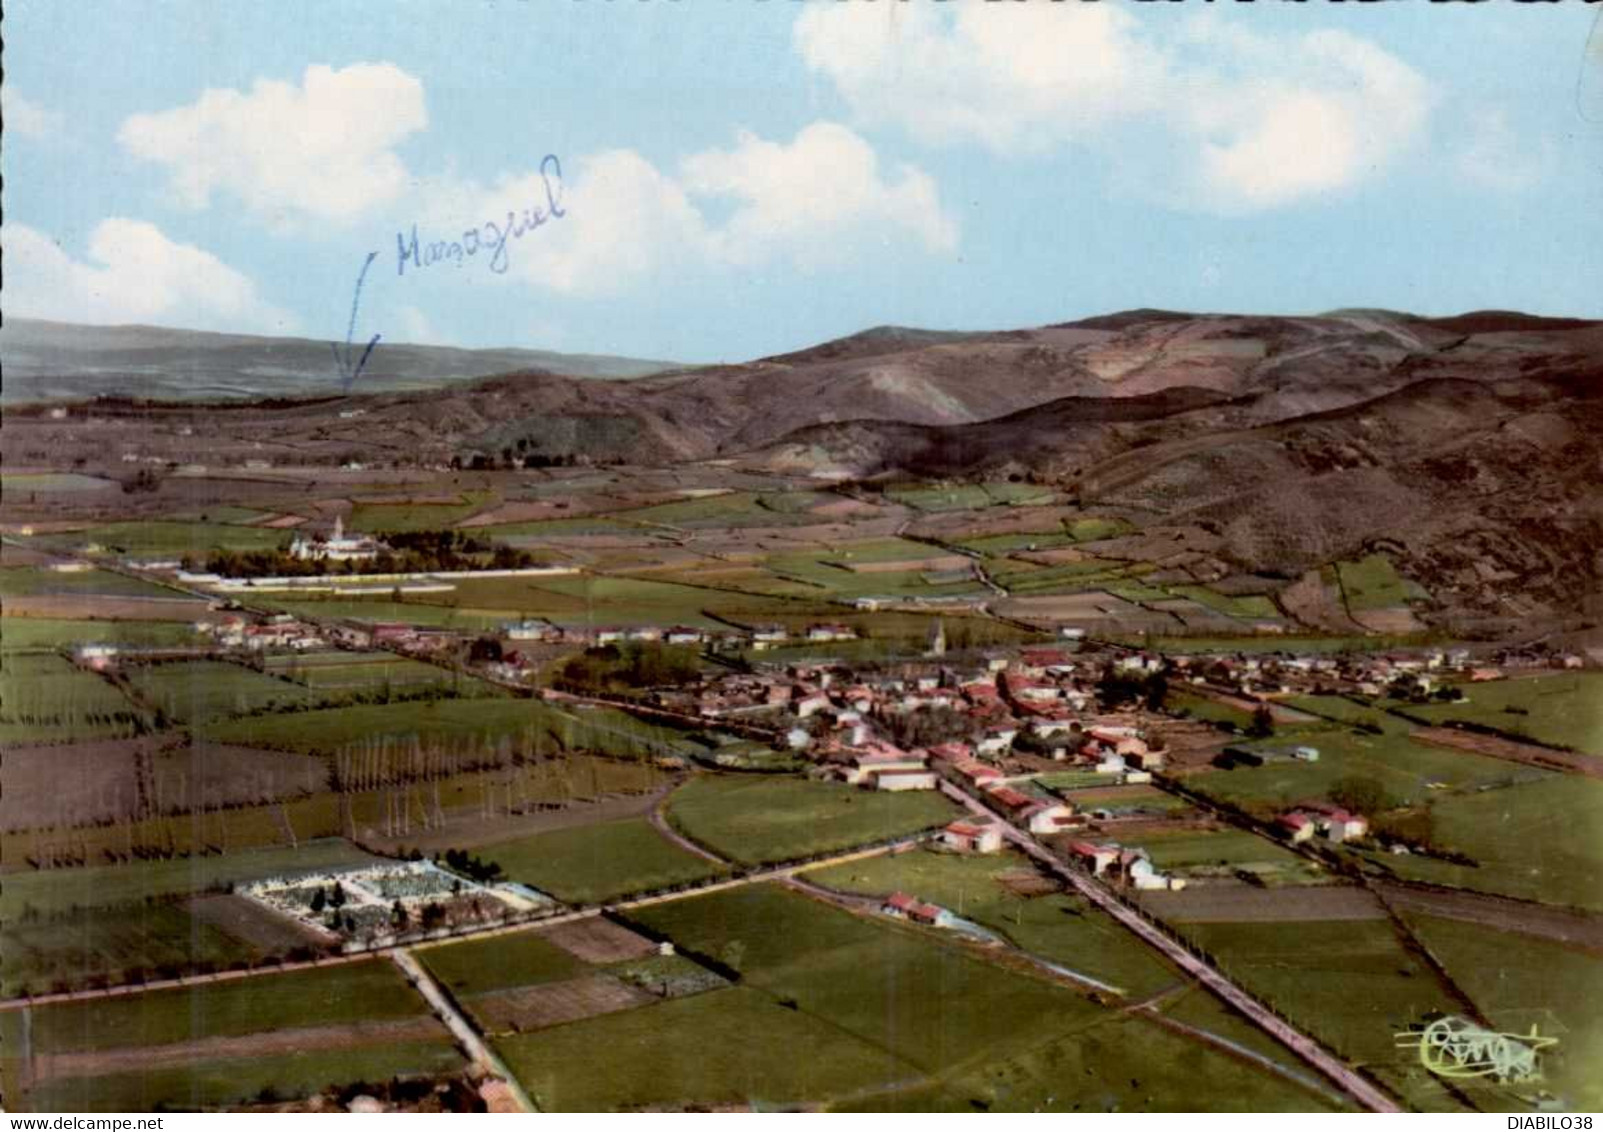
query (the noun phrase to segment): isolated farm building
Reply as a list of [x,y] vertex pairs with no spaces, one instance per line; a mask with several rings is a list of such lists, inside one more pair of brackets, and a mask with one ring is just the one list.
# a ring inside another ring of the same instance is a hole
[[953,921],[953,915],[944,908],[923,902],[908,894],[899,891],[892,894],[881,907],[885,914],[928,925],[945,926]]
[[1316,831],[1316,823],[1308,814],[1298,811],[1293,811],[1280,815],[1276,820],[1277,830],[1293,844],[1302,843],[1312,838]]
[[1262,767],[1267,760],[1264,753],[1240,746],[1229,746],[1213,760],[1215,765],[1224,769],[1233,769],[1237,767]]
[[1186,886],[1186,880],[1159,872],[1143,848],[1123,851],[1120,856],[1120,868],[1126,881],[1140,891],[1180,890]]
[[1074,859],[1095,876],[1099,876],[1118,863],[1121,848],[1113,844],[1098,844],[1082,841],[1075,841],[1069,847],[1070,853]]
[[944,828],[939,838],[942,843],[961,852],[987,854],[1000,851],[1003,841],[1002,826],[995,822],[979,822],[959,819]]
[[97,671],[106,669],[119,652],[116,645],[102,643],[90,643],[77,646],[73,651],[74,661]]
[[822,623],[809,626],[806,632],[806,639],[815,642],[841,641],[852,640],[856,638],[857,634],[851,627],[836,623]]
[[1325,815],[1321,823],[1324,834],[1330,841],[1343,842],[1365,836],[1369,828],[1367,820],[1360,815],[1353,814],[1343,809],[1337,809]]

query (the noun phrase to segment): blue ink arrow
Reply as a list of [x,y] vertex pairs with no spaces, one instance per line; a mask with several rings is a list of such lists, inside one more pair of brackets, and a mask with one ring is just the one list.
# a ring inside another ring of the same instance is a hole
[[336,364],[342,376],[342,387],[344,392],[349,392],[356,379],[364,369],[375,347],[381,339],[381,335],[375,334],[367,344],[360,357],[353,366],[351,358],[354,347],[353,338],[363,283],[368,270],[379,254],[375,251],[369,253],[356,283],[343,353],[338,343],[330,343]]

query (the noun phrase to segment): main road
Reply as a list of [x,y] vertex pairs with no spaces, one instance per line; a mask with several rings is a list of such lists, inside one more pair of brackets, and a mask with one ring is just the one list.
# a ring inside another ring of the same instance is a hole
[[1007,840],[1065,882],[1230,1005],[1330,1079],[1348,1096],[1370,1111],[1393,1113],[1403,1111],[1395,1100],[1314,1039],[1302,1033],[1198,955],[1190,951],[1144,915],[1081,870],[1074,867],[973,794],[943,780],[941,791],[978,816],[1001,820]]

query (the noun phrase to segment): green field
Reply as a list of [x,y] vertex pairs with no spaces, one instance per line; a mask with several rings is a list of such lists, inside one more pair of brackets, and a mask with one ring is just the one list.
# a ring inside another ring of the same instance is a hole
[[1360,560],[1335,564],[1349,610],[1360,611],[1393,608],[1406,605],[1409,601],[1427,598],[1428,594],[1419,586],[1398,574],[1390,558],[1384,554],[1371,554]]
[[967,1112],[1325,1112],[1341,1107],[1326,1092],[1315,1093],[1230,1056],[1203,1047],[1187,1037],[1134,1018],[1110,1018],[1055,1037],[1021,1053],[995,1059],[985,1059],[929,1085],[872,1095],[839,1105],[838,1109],[895,1113],[962,1111]]
[[1176,689],[1170,691],[1165,700],[1165,709],[1172,713],[1207,722],[1228,723],[1244,730],[1251,722],[1252,714],[1245,710],[1204,696]]
[[1025,506],[1047,504],[1054,499],[1054,491],[1049,487],[1023,483],[988,482],[977,484],[951,484],[887,489],[884,494],[887,499],[922,511],[937,512],[983,509],[999,505]]
[[1413,725],[1393,714],[1373,707],[1368,707],[1339,695],[1301,695],[1285,698],[1282,702],[1290,706],[1335,722],[1356,726],[1368,725],[1389,733],[1406,733]]
[[531,754],[556,754],[566,750],[589,750],[626,758],[698,750],[685,733],[640,721],[622,712],[606,708],[567,712],[535,700],[491,698],[426,700],[389,704],[364,705],[257,717],[219,723],[206,727],[206,736],[220,741],[306,752],[326,752],[378,740],[452,744],[509,742]]
[[1542,1035],[1559,1037],[1559,1043],[1540,1053],[1545,1088],[1561,1097],[1572,1111],[1595,1111],[1603,1107],[1603,1077],[1597,1070],[1603,1063],[1603,961],[1598,955],[1534,937],[1429,916],[1408,916],[1409,927],[1493,1025],[1507,1031],[1526,1035],[1534,1024]]
[[418,949],[416,955],[441,984],[458,997],[569,979],[590,969],[584,963],[530,930]]
[[35,1111],[145,1112],[194,1111],[312,1096],[327,1088],[389,1081],[396,1078],[429,1078],[459,1074],[465,1067],[462,1056],[448,1040],[429,1042],[401,1042],[263,1056],[200,1061],[180,1069],[164,1069],[90,1077],[60,1078],[29,1090],[29,1103]]
[[[883,1058],[866,1078],[842,1081],[821,1098],[843,1107],[972,1109],[988,1107],[1139,1108],[1147,1095],[1184,1108],[1240,1108],[1245,1097],[1261,1108],[1314,1107],[1318,1100],[1186,1039],[1173,1039],[1150,1022],[1111,1011],[1059,986],[988,964],[929,932],[862,918],[767,884],[644,908],[637,917],[691,951],[719,958],[742,973],[742,987],[789,1007],[793,1015],[829,1023],[836,1033],[825,1039],[792,1038],[790,1056],[756,1061],[753,1066],[830,1064],[843,1039],[867,1044]],[[771,1101],[780,1099],[756,1077],[746,1096]],[[720,992],[688,1000],[716,1009]],[[1096,1052],[1081,1063],[1075,1050]],[[853,1064],[871,1065],[859,1054]],[[638,1011],[618,1017],[640,1019]]]
[[692,780],[670,796],[669,818],[683,833],[727,858],[746,864],[790,860],[906,834],[946,822],[958,815],[954,806],[934,792],[878,793],[837,784],[786,776],[742,777],[700,777]]
[[15,744],[51,742],[131,735],[142,726],[143,713],[101,676],[79,668],[59,656],[11,652],[0,657],[0,742]]
[[551,894],[566,903],[591,903],[717,875],[721,868],[666,841],[644,818],[638,818],[569,828],[483,847],[478,854],[501,865],[510,878]]
[[[392,965],[382,959],[331,968],[264,975],[199,987],[150,992],[132,997],[33,1008],[27,1038],[34,1056],[151,1048],[217,1037],[236,1037],[279,1030],[423,1017],[428,1008]],[[330,1085],[460,1071],[463,1062],[443,1033],[435,1040],[411,1039],[389,1045],[353,1032],[348,1048],[204,1060],[177,1068],[50,1078],[31,1089],[26,1102],[35,1110],[143,1111],[239,1104],[267,1095],[283,1099],[307,1095]],[[8,1051],[21,1040],[17,1014],[0,1015]]]
[[1186,784],[1197,792],[1243,806],[1267,817],[1298,801],[1321,798],[1333,782],[1350,776],[1370,777],[1381,783],[1392,805],[1422,804],[1449,790],[1468,791],[1514,781],[1540,778],[1546,773],[1466,752],[1414,743],[1401,733],[1372,735],[1345,729],[1298,729],[1295,733],[1266,740],[1261,745],[1277,748],[1291,743],[1316,747],[1321,755],[1316,763],[1280,758],[1261,767],[1214,771],[1191,777]]
[[174,860],[133,862],[128,864],[6,873],[0,891],[0,925],[22,920],[29,909],[46,916],[81,907],[88,908],[133,904],[177,893],[196,893],[274,876],[325,871],[371,863],[375,858],[340,839],[308,840],[296,848],[255,850]]
[[916,1071],[882,1049],[811,1014],[782,1006],[758,989],[733,987],[583,1020],[529,1034],[496,1040],[497,1048],[542,1109],[568,1111],[731,1105],[788,1106],[821,1101],[918,1075]]
[[1564,672],[1547,675],[1466,685],[1464,702],[1405,706],[1406,714],[1437,723],[1461,720],[1487,725],[1510,733],[1596,755],[1603,755],[1603,672]]
[[371,622],[396,622],[425,627],[450,628],[473,631],[495,629],[522,616],[516,609],[496,610],[458,609],[446,604],[431,604],[416,600],[398,602],[382,598],[287,598],[277,594],[264,594],[253,599],[261,604],[301,617],[353,620]]
[[1467,854],[1479,864],[1474,868],[1418,856],[1375,857],[1381,866],[1401,876],[1528,899],[1603,910],[1603,887],[1597,882],[1603,868],[1603,782],[1572,775],[1544,774],[1505,788],[1443,797],[1432,805],[1433,844]]
[[924,932],[869,921],[771,885],[761,885],[647,907],[636,917],[693,953],[715,957],[740,973],[744,981],[776,997],[793,1001],[800,1012],[821,1017],[927,1073],[948,1069],[984,1050],[993,1058],[1048,1038],[1055,1026],[1066,1029],[1100,1014],[1101,1008],[1062,987],[996,968]]
[[1233,617],[1250,620],[1279,621],[1283,616],[1278,608],[1268,596],[1254,594],[1238,596],[1226,595],[1205,586],[1195,585],[1171,585],[1164,587],[1168,595],[1190,599],[1212,610]]
[[0,473],[0,490],[7,493],[60,492],[100,491],[117,486],[114,480],[75,473],[46,472],[42,473]]
[[321,697],[293,682],[237,665],[219,661],[187,661],[129,668],[126,678],[139,695],[171,719],[185,724],[202,723],[274,709],[313,704]]
[[0,617],[0,649],[7,651],[57,649],[83,643],[105,643],[138,647],[193,646],[202,640],[189,621],[122,621]]
[[1220,869],[1248,871],[1269,882],[1306,883],[1324,876],[1321,871],[1298,855],[1266,838],[1242,830],[1222,829],[1207,831],[1178,831],[1171,833],[1143,834],[1138,845],[1148,851],[1155,866],[1166,872],[1216,871]]
[[720,529],[799,525],[814,521],[801,507],[769,504],[772,497],[752,492],[731,492],[722,494],[692,498],[611,513],[608,517],[617,521],[691,529],[702,528]]
[[1179,976],[1157,953],[1081,898],[1061,893],[1021,898],[1002,886],[998,878],[1008,872],[1036,873],[1026,858],[1012,852],[986,856],[961,856],[932,848],[887,855],[811,871],[804,875],[813,882],[838,891],[883,896],[902,890],[944,907],[1000,935],[1022,949],[1125,992],[1134,999],[1152,993],[1174,982]]
[[1301,1029],[1323,1041],[1352,1063],[1368,1068],[1415,1106],[1462,1109],[1417,1063],[1415,1054],[1397,1048],[1394,1035],[1432,1012],[1457,1012],[1457,1000],[1422,959],[1407,949],[1389,921],[1324,921],[1316,922],[1185,924],[1179,929],[1208,952],[1228,975],[1277,1009]]
[[428,1008],[391,963],[381,958],[370,961],[233,980],[204,986],[152,991],[143,995],[51,1005],[34,1011],[32,1038],[36,1052],[48,1053],[159,1045],[216,1036],[230,1036],[303,1026],[325,1026],[369,1020],[410,1017],[427,1013]]
[[452,674],[435,665],[383,652],[359,653],[339,651],[270,659],[266,665],[269,672],[321,692],[394,688],[413,688],[425,685],[451,683]]
[[463,494],[456,503],[406,503],[370,502],[357,498],[345,525],[349,530],[377,534],[442,529],[451,526],[485,506],[493,497],[486,493]]
[[49,595],[99,595],[119,597],[153,597],[176,598],[185,596],[174,590],[138,578],[100,569],[66,572],[28,567],[0,567],[0,598]]
[[42,993],[59,986],[81,986],[88,977],[103,976],[120,983],[129,971],[188,970],[201,963],[223,966],[260,959],[262,952],[212,925],[195,919],[176,901],[90,909],[39,920],[7,919],[0,929],[0,993],[10,996],[27,991]]
[[175,558],[189,555],[201,561],[214,548],[240,551],[272,549],[287,545],[291,537],[287,532],[269,528],[254,528],[222,523],[152,520],[109,524],[93,527],[68,535],[41,537],[40,541],[69,546],[97,545],[108,550],[137,557]]

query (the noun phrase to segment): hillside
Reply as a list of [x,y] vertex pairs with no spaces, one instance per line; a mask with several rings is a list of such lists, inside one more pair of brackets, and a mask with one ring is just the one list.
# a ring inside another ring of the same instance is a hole
[[[284,403],[225,401],[214,405],[98,402],[65,408],[62,421],[37,408],[7,411],[4,455],[8,466],[48,465],[73,456],[92,469],[112,461],[264,468],[320,466],[507,468],[569,463],[681,466],[807,481],[1031,480],[1086,506],[1115,511],[1140,528],[1121,557],[1167,562],[1175,545],[1236,570],[1293,582],[1323,565],[1379,545],[1434,596],[1436,620],[1496,632],[1543,613],[1603,609],[1603,323],[1485,311],[1442,320],[1378,310],[1349,310],[1311,318],[1135,311],[1035,329],[952,335],[887,327],[767,360],[610,381],[527,370],[423,392],[364,392]],[[1318,624],[1317,608],[1298,615]]]

